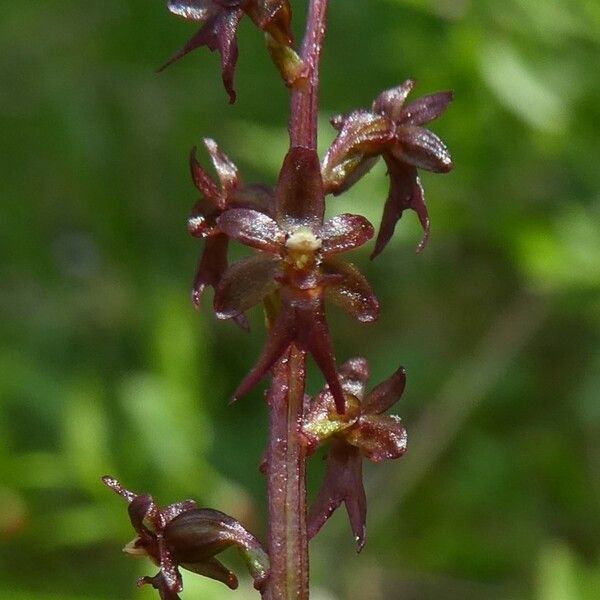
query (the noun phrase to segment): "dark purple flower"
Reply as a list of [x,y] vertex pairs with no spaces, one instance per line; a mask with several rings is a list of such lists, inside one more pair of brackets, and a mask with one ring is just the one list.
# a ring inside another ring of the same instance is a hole
[[407,440],[406,431],[399,418],[382,414],[402,396],[406,381],[404,369],[400,368],[389,378],[365,394],[369,372],[367,360],[355,357],[342,365],[339,371],[339,376],[346,398],[346,413],[339,415],[331,392],[326,388],[314,398],[306,416],[302,430],[310,450],[327,441],[331,441],[324,480],[311,508],[308,518],[308,535],[313,538],[341,502],[345,504],[359,552],[365,543],[366,508],[366,497],[362,479],[362,462],[364,457],[374,462],[398,458],[405,453]]
[[[262,186],[243,186],[239,177],[237,168],[227,156],[220,151],[216,143],[210,139],[204,139],[204,143],[211,158],[219,180],[218,186],[202,168],[196,158],[196,148],[190,153],[190,170],[195,187],[201,192],[202,196],[194,206],[188,221],[188,231],[195,237],[205,239],[204,248],[197,268],[192,290],[192,301],[197,308],[202,294],[207,285],[216,288],[228,266],[227,256],[228,238],[217,226],[217,218],[226,210],[233,207],[249,207],[267,214],[273,214],[273,204],[272,191]],[[242,327],[247,328],[247,323],[244,314],[239,314],[235,319]]]
[[233,264],[223,276],[215,294],[215,311],[220,318],[236,317],[279,289],[281,304],[279,313],[271,325],[266,345],[255,366],[233,394],[236,398],[248,392],[270,369],[292,343],[311,354],[324,375],[340,412],[344,411],[344,396],[338,379],[332,345],[325,317],[325,296],[344,308],[360,321],[369,322],[378,317],[378,304],[367,282],[354,266],[337,260],[335,255],[360,246],[373,236],[373,227],[364,217],[347,214],[340,215],[323,223],[324,200],[318,159],[315,152],[304,148],[294,148],[288,153],[281,171],[276,191],[277,214],[273,218],[252,209],[230,209],[218,218],[218,226],[228,237],[259,250],[257,254]]
[[188,500],[159,508],[150,495],[139,495],[126,489],[115,478],[104,476],[103,483],[127,501],[130,521],[137,535],[123,550],[131,555],[146,555],[161,569],[154,577],[143,577],[138,580],[138,586],[149,584],[159,592],[161,600],[178,600],[183,587],[179,567],[222,582],[232,589],[236,589],[238,585],[237,577],[217,559],[216,555],[231,546],[237,547],[245,561],[253,578],[256,589],[262,590],[268,576],[269,560],[258,541],[235,520],[224,513],[210,509],[199,509],[194,501]]
[[168,5],[169,11],[178,16],[201,23],[201,27],[195,35],[160,68],[163,69],[199,47],[206,46],[212,51],[218,51],[221,58],[222,79],[232,104],[235,100],[236,96],[233,86],[235,67],[238,58],[237,35],[238,25],[244,14],[248,15],[259,29],[265,32],[268,48],[276,64],[282,73],[287,84],[292,85],[303,75],[303,64],[291,47],[292,39],[290,28],[291,10],[288,0],[169,0]]
[[424,236],[418,247],[419,252],[426,246],[429,234],[429,219],[418,174],[419,168],[438,173],[445,173],[452,169],[451,157],[444,143],[433,133],[421,126],[438,117],[447,107],[453,96],[452,92],[446,91],[422,97],[405,106],[406,99],[414,85],[414,80],[408,80],[399,86],[383,92],[374,101],[370,111],[360,110],[331,119],[333,125],[339,132],[324,158],[322,168],[325,188],[328,193],[339,194],[347,189],[370,170],[380,156],[385,160],[390,178],[390,188],[372,258],[379,254],[387,244],[403,211],[409,208],[416,212],[424,231]]

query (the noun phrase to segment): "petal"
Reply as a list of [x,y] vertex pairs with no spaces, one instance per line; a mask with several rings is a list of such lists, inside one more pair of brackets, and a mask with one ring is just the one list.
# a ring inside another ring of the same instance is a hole
[[388,118],[364,110],[360,110],[332,120],[333,125],[338,129],[338,134],[328,150],[323,160],[322,171],[325,189],[329,193],[338,194],[347,189],[371,169],[375,163],[379,154],[392,141],[393,125]]
[[102,477],[102,482],[110,489],[130,503],[137,497],[137,494],[126,489],[121,485],[119,481],[114,478],[107,475]]
[[331,258],[324,261],[321,268],[324,273],[336,276],[332,283],[326,288],[326,295],[329,300],[342,308],[358,320],[362,322],[371,322],[377,319],[379,314],[379,304],[366,279],[353,264],[336,260]]
[[181,566],[187,570],[206,577],[222,582],[228,587],[233,590],[237,589],[239,585],[236,575],[222,564],[216,557],[210,557],[200,562],[194,563],[182,563]]
[[367,396],[363,404],[362,410],[363,414],[380,414],[387,410],[399,400],[404,391],[406,384],[406,373],[404,368],[400,367],[394,374],[374,388]]
[[190,172],[195,186],[204,196],[206,199],[210,200],[213,205],[218,207],[220,198],[219,190],[212,179],[200,165],[197,159],[197,148],[194,146],[190,152],[189,161]]
[[324,212],[324,197],[319,160],[316,151],[301,147],[293,147],[287,154],[280,172],[276,190],[276,203],[277,221],[282,229],[287,232],[302,226],[315,229],[322,224]]
[[168,10],[172,13],[187,19],[198,21],[205,21],[216,13],[219,9],[218,5],[212,0],[169,0],[168,5]]
[[340,504],[345,503],[351,526],[357,545],[358,552],[364,547],[366,526],[366,497],[362,477],[362,458],[358,449],[348,445],[342,441],[334,441],[328,455],[324,479],[309,512],[307,519],[307,531],[309,538],[314,537]]
[[154,502],[152,497],[148,495],[140,495],[135,497],[128,507],[128,512],[131,523],[136,532],[143,536],[148,533],[147,522],[155,532],[162,530],[163,524],[159,508]]
[[216,217],[219,211],[215,205],[221,201],[218,195],[215,202],[209,201],[206,197],[202,197],[193,205],[187,224],[188,233],[194,237],[202,239],[216,234]]
[[274,190],[267,186],[259,184],[243,185],[235,190],[229,199],[228,205],[232,208],[250,208],[258,211],[273,217],[275,214],[275,205]]
[[334,400],[337,412],[342,415],[345,413],[345,397],[337,371],[334,352],[329,330],[325,318],[324,302],[320,299],[309,308],[296,308],[296,331],[295,340],[301,348],[308,351],[323,374]]
[[237,208],[225,211],[218,219],[218,225],[221,231],[230,238],[246,245],[271,254],[280,255],[285,241],[285,235],[275,220],[264,214],[252,209]]
[[437,173],[449,172],[452,168],[452,160],[447,148],[437,135],[426,129],[416,126],[409,125],[397,127],[397,143],[391,149],[393,155],[400,160],[413,166]]
[[[223,197],[227,199],[240,185],[239,173],[236,166],[227,155],[220,151],[217,144],[213,139],[205,138],[203,141],[212,161],[220,181]],[[221,207],[224,208],[224,203]]]
[[177,567],[177,564],[166,545],[165,541],[161,536],[159,540],[160,566],[160,572],[165,583],[167,590],[173,593],[181,592],[183,588],[182,579]]
[[216,288],[227,268],[227,254],[228,240],[226,236],[222,234],[217,235],[206,239],[204,247],[196,272],[192,288],[192,301],[195,307],[199,308],[201,296],[206,286],[211,286]]
[[255,255],[232,264],[222,277],[220,282],[215,291],[214,308],[218,318],[223,319],[234,317],[244,312],[258,303],[267,295],[276,289],[278,285],[274,279],[281,261],[275,257],[260,255]]
[[432,121],[441,115],[445,110],[453,98],[453,91],[444,91],[421,97],[403,108],[399,116],[399,121],[404,124],[417,125],[422,125]]
[[180,502],[169,505],[161,510],[165,524],[169,524],[172,520],[184,513],[190,511],[198,509],[196,502],[193,500],[186,500]]
[[429,236],[429,218],[424,199],[423,191],[418,177],[416,168],[403,163],[388,155],[384,155],[390,179],[390,187],[373,253],[371,255],[371,259],[375,258],[386,246],[393,234],[397,221],[401,218],[403,211],[410,208],[416,212],[425,234],[417,248],[417,252],[421,252],[427,244]]
[[386,115],[393,121],[398,121],[400,117],[404,103],[408,95],[415,85],[415,81],[410,78],[398,86],[385,91],[378,96],[373,103],[372,108],[375,113]]
[[236,95],[233,86],[234,71],[238,56],[238,51],[236,38],[237,28],[244,13],[239,9],[224,10],[225,9],[210,18],[194,36],[163,65],[158,69],[161,71],[199,47],[206,46],[212,51],[217,50],[221,57],[222,80],[230,98],[230,103],[235,102]]
[[362,451],[367,458],[374,462],[379,462],[389,459],[396,459],[402,456],[406,450],[407,442],[407,436],[406,431],[399,417],[383,415],[368,415],[360,418],[357,425],[344,435],[348,442]]
[[321,251],[322,255],[325,256],[344,252],[360,246],[367,242],[373,236],[374,232],[373,225],[364,217],[359,215],[343,214],[335,217],[325,222],[316,235],[322,240]]

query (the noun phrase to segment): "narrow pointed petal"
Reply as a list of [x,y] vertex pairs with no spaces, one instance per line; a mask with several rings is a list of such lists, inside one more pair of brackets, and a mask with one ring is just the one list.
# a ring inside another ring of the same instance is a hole
[[262,378],[267,374],[277,361],[285,352],[294,339],[293,323],[290,317],[283,308],[277,320],[269,332],[262,352],[254,366],[237,388],[233,394],[233,400],[235,401],[246,394],[259,383]]
[[397,143],[392,147],[391,151],[396,158],[409,164],[432,172],[441,173],[449,172],[452,168],[452,160],[448,149],[438,136],[426,129],[416,126],[408,125],[397,128]]
[[345,434],[347,442],[360,449],[367,458],[374,462],[379,462],[390,459],[397,459],[405,453],[407,445],[407,433],[399,417],[384,415],[367,415],[360,418],[357,425]]
[[421,97],[403,108],[398,119],[402,124],[414,125],[419,126],[431,122],[443,113],[453,99],[453,91],[444,91]]
[[222,564],[216,557],[210,557],[200,562],[194,563],[181,563],[181,566],[187,570],[206,577],[222,582],[228,587],[233,590],[237,589],[239,585],[236,575]]
[[169,0],[168,5],[168,10],[172,13],[183,18],[198,21],[205,21],[215,14],[219,9],[218,5],[212,0]]
[[294,341],[297,341],[299,346],[310,353],[323,375],[335,402],[337,413],[345,414],[345,399],[344,394],[337,371],[335,360],[335,355],[328,326],[325,318],[324,303],[321,299],[309,308],[296,309],[294,314],[295,322],[295,332]]
[[227,253],[228,241],[225,235],[220,234],[206,239],[205,244],[196,272],[192,288],[192,302],[197,309],[200,304],[201,295],[207,286],[216,287],[219,283],[223,274],[227,268]]
[[321,251],[323,256],[331,255],[351,250],[362,245],[372,238],[374,231],[373,227],[369,221],[364,217],[359,215],[345,214],[341,214],[325,222],[316,235],[322,240]]
[[375,258],[385,247],[391,238],[397,222],[401,217],[404,210],[411,209],[416,212],[424,232],[423,237],[417,248],[418,253],[424,249],[428,241],[429,235],[429,218],[424,199],[423,191],[418,177],[416,168],[401,162],[388,155],[384,155],[388,169],[390,180],[390,189],[385,205],[380,227],[371,259]]
[[387,410],[400,399],[404,391],[406,384],[406,373],[404,368],[400,367],[394,374],[374,388],[367,396],[363,403],[363,414],[381,414]]
[[328,299],[345,310],[356,319],[362,322],[371,322],[377,319],[379,315],[379,304],[366,279],[352,263],[343,262],[330,258],[322,262],[322,271],[328,275],[334,275],[335,279],[327,287],[325,293]]
[[315,229],[322,224],[324,212],[324,196],[319,159],[315,151],[301,147],[293,147],[287,154],[280,172],[276,190],[276,203],[277,221],[282,229],[287,232],[302,226]]
[[194,50],[206,45],[211,51],[218,51],[221,58],[222,80],[230,98],[230,103],[235,102],[236,95],[233,86],[234,71],[238,56],[238,50],[236,38],[237,28],[243,13],[240,9],[234,10],[224,10],[210,18],[194,36],[163,65],[158,69],[161,71]]
[[214,302],[214,308],[218,318],[223,319],[231,318],[241,314],[258,303],[266,296],[277,288],[275,277],[281,261],[275,257],[257,254],[233,263],[225,273],[215,291]]
[[243,244],[271,254],[280,255],[285,239],[285,234],[279,227],[276,221],[262,213],[252,209],[236,208],[225,211],[217,220],[219,229],[230,238],[234,239]]
[[[204,143],[210,156],[220,181],[221,187],[223,192],[222,197],[227,198],[239,187],[240,183],[239,173],[236,166],[226,154],[219,150],[217,143],[213,139],[205,138]],[[221,208],[225,207],[224,203]]]
[[102,481],[106,486],[124,499],[129,503],[130,503],[139,495],[123,487],[118,480],[108,475],[102,477]]
[[415,81],[410,78],[398,86],[385,91],[378,96],[373,103],[372,109],[376,113],[385,115],[393,121],[398,121],[402,112],[403,106],[408,95],[415,85]]
[[345,503],[351,526],[357,545],[357,550],[360,551],[364,545],[366,528],[366,496],[362,479],[362,458],[358,449],[348,445],[341,441],[337,441],[332,444],[327,460],[325,476],[307,517],[307,528],[309,539],[314,537],[340,504]]
[[200,165],[197,159],[197,148],[194,146],[190,152],[189,161],[190,172],[195,186],[204,196],[204,197],[212,202],[215,206],[219,206],[219,190],[212,179]]

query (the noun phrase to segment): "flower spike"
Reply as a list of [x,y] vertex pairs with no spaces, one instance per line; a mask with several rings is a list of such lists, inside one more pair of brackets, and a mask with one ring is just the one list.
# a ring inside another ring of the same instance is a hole
[[328,193],[339,194],[351,186],[370,170],[381,155],[385,159],[390,179],[390,189],[384,208],[381,224],[371,258],[377,256],[388,243],[404,210],[410,209],[416,212],[424,232],[423,237],[416,250],[420,253],[428,243],[430,223],[418,174],[418,168],[437,173],[446,173],[452,169],[452,161],[447,148],[437,136],[421,126],[437,118],[447,107],[452,99],[452,92],[441,92],[422,97],[407,105],[406,100],[414,85],[414,80],[407,80],[401,85],[383,92],[375,99],[370,110],[360,110],[333,118],[332,124],[338,132],[322,163],[322,170],[325,189]]

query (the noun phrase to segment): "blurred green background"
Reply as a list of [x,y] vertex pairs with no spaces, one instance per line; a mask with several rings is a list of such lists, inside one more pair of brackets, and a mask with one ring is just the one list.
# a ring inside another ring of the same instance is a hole
[[[600,597],[600,5],[593,0],[332,0],[323,67],[321,147],[334,138],[327,117],[370,103],[378,92],[411,76],[419,80],[413,97],[452,87],[457,93],[451,109],[431,127],[451,146],[456,169],[447,176],[423,176],[432,222],[432,241],[422,257],[413,252],[421,233],[414,213],[404,216],[391,246],[371,265],[365,249],[353,257],[368,275],[383,307],[381,319],[372,326],[358,326],[334,309],[329,313],[339,360],[359,354],[370,359],[374,383],[404,364],[409,385],[397,409],[409,429],[409,452],[403,460],[365,468],[370,499],[367,547],[356,557],[345,514],[338,511],[311,546],[314,600],[477,600],[481,599],[590,600]],[[205,136],[214,137],[241,168],[246,181],[274,182],[285,149],[287,98],[256,31],[245,20],[241,27],[236,106],[227,105],[215,55],[200,51],[158,76],[153,70],[195,31],[194,26],[167,15],[162,0],[0,2],[0,177],[2,193],[0,225],[0,598],[60,600],[153,598],[152,590],[135,590],[135,575],[154,573],[147,560],[130,560],[119,551],[132,535],[122,502],[102,487],[98,477],[110,472],[134,490],[149,491],[163,504],[188,496],[235,515],[264,538],[264,481],[256,470],[265,440],[265,412],[259,388],[232,408],[227,397],[251,364],[264,338],[259,310],[251,313],[251,335],[211,317],[208,297],[200,314],[192,309],[188,294],[200,245],[185,234],[186,215],[197,195],[188,178],[187,152]],[[361,212],[378,224],[387,187],[381,164],[344,197],[330,201],[331,212]],[[232,594],[223,586],[189,574],[183,598],[224,599]],[[318,456],[311,463],[310,484],[313,491],[324,469]],[[234,597],[256,598],[246,579]],[[298,30],[306,1],[293,2]],[[310,386],[318,390],[319,376],[313,372]]]

